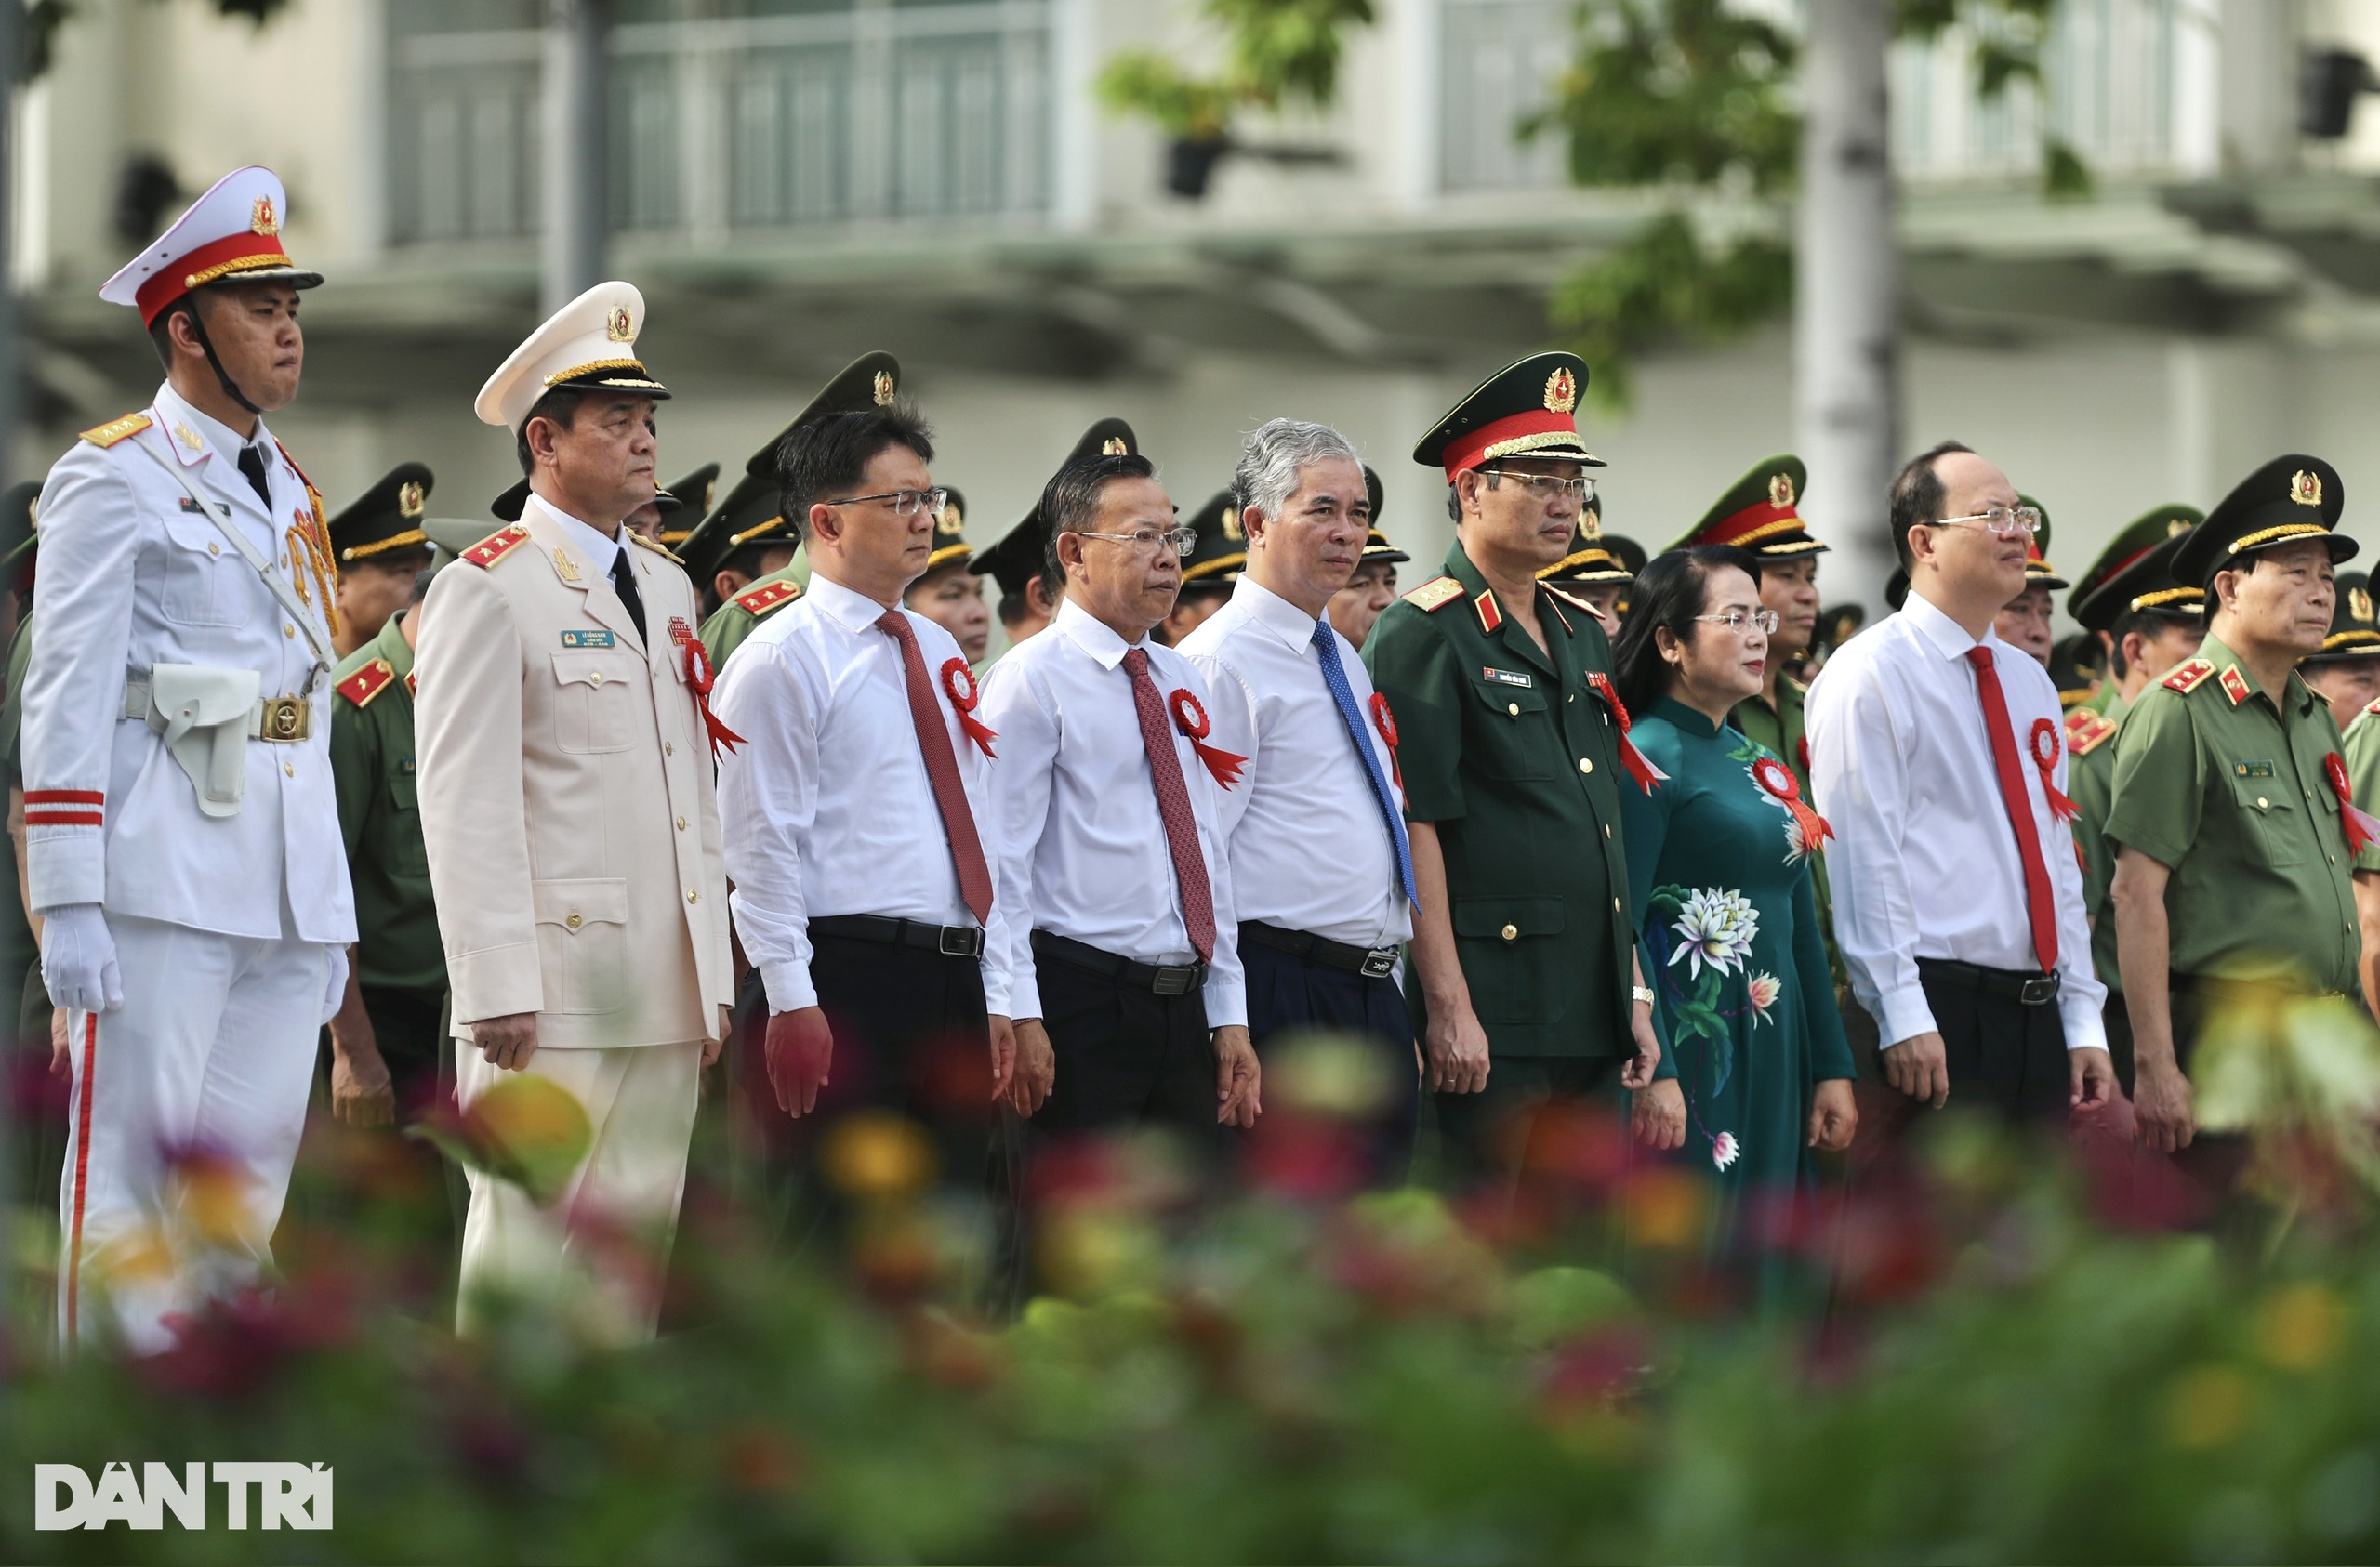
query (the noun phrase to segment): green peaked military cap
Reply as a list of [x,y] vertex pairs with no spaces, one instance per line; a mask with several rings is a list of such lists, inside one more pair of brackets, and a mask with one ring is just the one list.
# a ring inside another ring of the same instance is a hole
[[1247,562],[1246,536],[1236,492],[1228,487],[1216,493],[1183,521],[1197,535],[1189,555],[1183,560],[1182,581],[1183,587],[1228,586],[1237,581]]
[[327,526],[336,559],[340,568],[390,552],[430,547],[420,527],[434,481],[431,470],[422,463],[410,461],[400,463],[328,521]]
[[1592,499],[1581,509],[1570,541],[1570,548],[1563,559],[1535,573],[1541,582],[1590,585],[1625,584],[1631,582],[1644,570],[1648,552],[1633,539],[1606,533],[1602,529],[1600,502]]
[[2334,531],[2344,506],[2344,487],[2335,469],[2320,458],[2293,453],[2270,460],[2240,482],[2188,535],[2173,561],[2176,580],[2207,587],[2216,573],[2240,556],[2314,537],[2325,537],[2334,564],[2354,558],[2358,544]]
[[746,466],[747,474],[775,480],[777,454],[784,441],[801,427],[832,415],[865,412],[894,403],[902,383],[899,362],[887,351],[872,350],[863,354],[837,373],[777,436],[753,454]]
[[1575,354],[1556,351],[1529,355],[1491,375],[1454,405],[1417,444],[1411,455],[1417,464],[1443,468],[1450,483],[1456,473],[1503,458],[1523,456],[1573,460],[1591,467],[1607,466],[1587,449],[1576,424],[1576,410],[1590,375],[1585,362]]
[[15,591],[23,591],[28,585],[38,546],[37,505],[43,481],[24,481],[0,493],[0,567],[18,566]]
[[2019,505],[2031,507],[2042,515],[2040,526],[2029,540],[2025,572],[2027,587],[2043,586],[2054,589],[2065,589],[2069,583],[2046,557],[2052,536],[2052,525],[2048,511],[2036,498],[2019,493]]
[[2370,577],[2364,573],[2338,573],[2335,581],[2335,597],[2333,621],[2320,651],[2307,656],[2304,662],[2324,663],[2357,658],[2380,656],[2380,623],[2376,623]]
[[2203,613],[2203,586],[2177,582],[2173,573],[2173,560],[2192,530],[2204,520],[2203,512],[2175,502],[2153,507],[2124,526],[2079,579],[2069,600],[2069,614],[2087,629],[2107,633],[2127,613],[2149,613],[2175,619],[2194,619]]
[[2053,643],[2047,669],[2057,690],[2062,709],[2070,709],[2090,699],[2093,686],[2105,676],[2106,648],[2096,637],[2085,631],[2068,635]]
[[1761,558],[1782,558],[1826,552],[1830,547],[1811,535],[1796,507],[1806,491],[1806,468],[1799,457],[1784,453],[1754,465],[1712,505],[1700,520],[1666,547],[1673,550],[1701,545],[1724,545],[1742,548]]
[[[1020,593],[1044,569],[1047,533],[1039,499],[1038,494],[1022,520],[993,546],[973,555],[973,570],[995,578],[1004,595]],[[1132,427],[1121,418],[1108,417],[1094,422],[1077,441],[1051,476],[1077,463],[1104,455],[1142,455]]]
[[1362,563],[1399,563],[1410,561],[1408,553],[1395,547],[1379,525],[1385,493],[1380,476],[1369,464],[1363,467],[1369,507],[1368,537],[1360,555]]
[[[706,464],[656,491],[655,504],[665,518],[682,511],[690,514],[692,520],[698,520],[708,513],[713,504],[721,465],[715,462]],[[665,546],[675,550],[691,534],[691,520],[688,527],[677,529],[663,527],[659,540]]]
[[1843,645],[1865,626],[1868,612],[1864,605],[1857,602],[1847,602],[1821,609],[1811,649],[1821,658]]
[[926,569],[932,571],[954,564],[972,569],[973,555],[965,539],[964,527],[966,502],[961,491],[945,485],[946,499],[945,508],[935,519],[932,548]]

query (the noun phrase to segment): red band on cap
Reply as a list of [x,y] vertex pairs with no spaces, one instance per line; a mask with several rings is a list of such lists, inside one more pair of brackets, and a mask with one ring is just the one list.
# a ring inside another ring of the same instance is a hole
[[159,314],[190,291],[189,278],[204,274],[218,276],[256,267],[294,265],[284,252],[279,235],[241,232],[206,244],[177,258],[143,282],[136,291],[136,302],[146,326],[152,325]]
[[1576,418],[1573,414],[1536,408],[1498,420],[1459,438],[1443,451],[1441,460],[1450,483],[1458,474],[1487,460],[1492,448],[1531,436],[1567,434],[1577,439]]
[[1706,530],[1697,542],[1711,545],[1738,546],[1765,535],[1782,522],[1800,528],[1804,522],[1793,507],[1761,502],[1728,516]]

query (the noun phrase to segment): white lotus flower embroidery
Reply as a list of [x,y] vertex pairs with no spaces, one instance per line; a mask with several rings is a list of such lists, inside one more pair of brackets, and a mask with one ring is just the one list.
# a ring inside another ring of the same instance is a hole
[[1673,928],[1683,942],[1668,961],[1673,966],[1682,958],[1689,960],[1689,977],[1699,979],[1705,962],[1722,974],[1739,968],[1750,951],[1758,928],[1758,912],[1738,890],[1712,888],[1696,890],[1684,905]]

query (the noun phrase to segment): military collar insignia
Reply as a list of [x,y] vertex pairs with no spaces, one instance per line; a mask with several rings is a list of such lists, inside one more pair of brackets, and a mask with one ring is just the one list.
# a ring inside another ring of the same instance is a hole
[[577,584],[582,580],[582,575],[575,560],[564,546],[555,546],[550,552],[550,558],[557,573],[565,583]]
[[373,658],[335,687],[336,691],[358,708],[365,706],[396,680],[393,667],[384,659]]
[[2236,665],[2226,665],[2219,677],[2219,683],[2234,706],[2247,700],[2252,693],[2246,680]]
[[1501,626],[1503,619],[1492,587],[1485,588],[1474,598],[1474,602],[1481,627],[1484,633],[1494,634]]
[[184,423],[177,421],[173,427],[173,432],[177,440],[188,450],[193,453],[199,452],[203,444],[202,439]]

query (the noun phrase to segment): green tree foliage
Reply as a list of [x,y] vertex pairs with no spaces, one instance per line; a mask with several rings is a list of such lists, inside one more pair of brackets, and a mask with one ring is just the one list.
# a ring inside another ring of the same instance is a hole
[[1375,21],[1374,0],[1202,0],[1200,15],[1223,34],[1223,68],[1211,76],[1189,72],[1165,50],[1132,50],[1113,57],[1100,73],[1098,90],[1102,101],[1114,112],[1143,115],[1154,121],[1171,138],[1199,141],[1227,139],[1235,114],[1245,111],[1274,112],[1290,104],[1327,109],[1334,100],[1346,33]]
[[[82,8],[77,0],[32,0],[24,6],[15,77],[20,84],[37,80],[46,74],[53,61],[59,34]],[[291,0],[208,0],[214,10],[227,18],[242,18],[259,28],[286,7]]]

